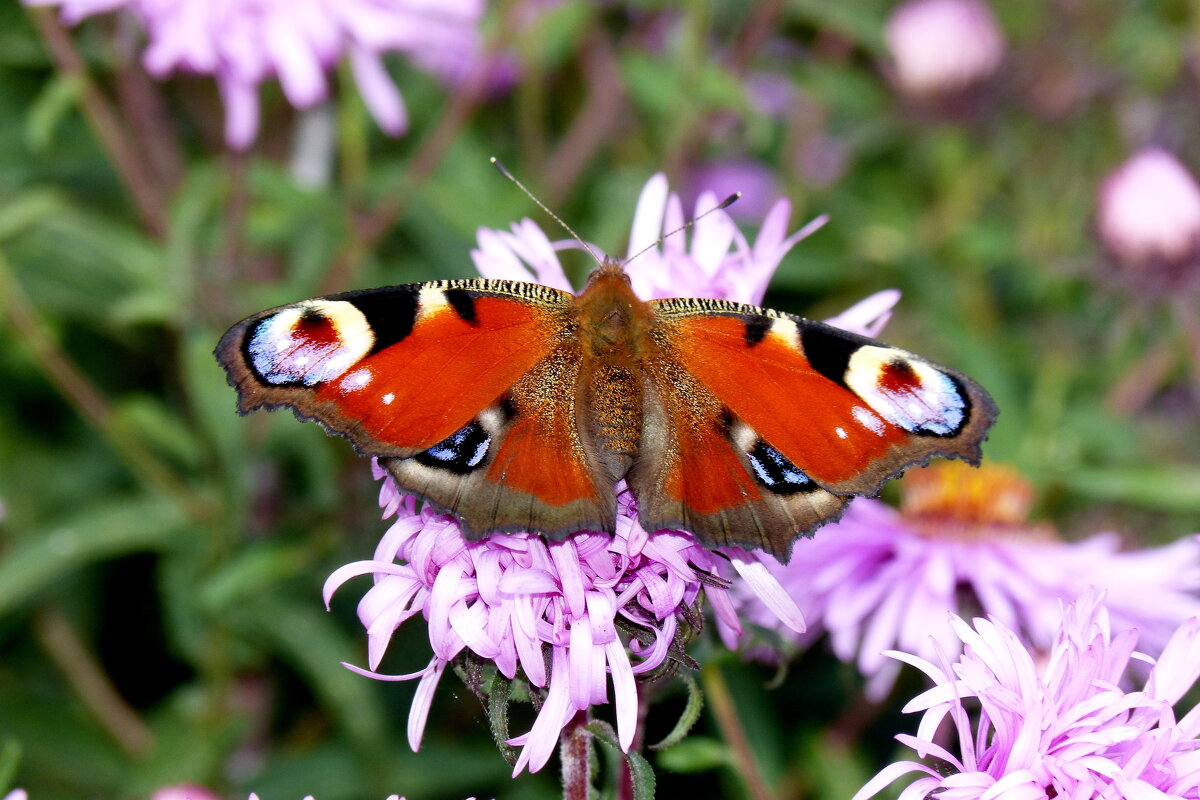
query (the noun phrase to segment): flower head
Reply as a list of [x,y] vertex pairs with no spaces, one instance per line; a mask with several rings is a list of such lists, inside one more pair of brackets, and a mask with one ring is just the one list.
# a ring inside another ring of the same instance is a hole
[[[1200,715],[1194,710],[1178,720],[1173,707],[1200,677],[1200,639],[1197,619],[1192,618],[1175,631],[1157,661],[1133,652],[1138,631],[1113,627],[1099,592],[1089,591],[1064,611],[1052,644],[1043,658],[1029,651],[1017,633],[996,619],[976,619],[972,627],[956,616],[950,626],[964,650],[952,665],[943,656],[934,661],[903,653],[889,654],[924,671],[936,685],[907,704],[905,712],[923,712],[917,735],[896,737],[923,757],[931,756],[948,766],[948,773],[911,760],[885,767],[853,800],[866,800],[906,773],[922,774],[900,794],[901,800],[932,796],[954,800],[1021,800],[1036,798],[1194,798],[1200,795]],[[1134,658],[1153,664],[1142,691],[1126,692],[1118,686]],[[957,731],[958,755],[945,748],[935,736],[946,718]],[[978,720],[972,725],[963,701],[978,703]]]
[[901,90],[914,97],[924,99],[959,93],[981,83],[995,72],[1003,60],[1005,45],[1002,33],[989,7],[981,0],[910,0],[894,11],[886,23],[885,38],[892,60],[894,79]]
[[[1200,542],[1191,537],[1162,548],[1121,552],[1116,534],[1099,534],[1074,544],[1059,540],[1050,527],[1027,522],[1034,492],[1017,474],[987,463],[975,470],[959,462],[941,462],[923,470],[911,471],[902,481],[904,500],[900,512],[874,499],[855,499],[841,520],[823,529],[815,539],[798,543],[788,565],[772,567],[775,576],[796,599],[811,625],[801,644],[826,631],[835,655],[855,664],[868,681],[867,694],[878,699],[890,690],[900,665],[884,656],[885,649],[898,648],[930,660],[957,640],[948,615],[981,612],[990,615],[1038,649],[1051,646],[1059,602],[1073,600],[1093,584],[1108,591],[1110,613],[1122,624],[1138,627],[1147,646],[1162,646],[1180,621],[1200,614]],[[739,605],[744,617],[774,626],[770,617],[751,599]]]
[[1096,224],[1102,243],[1142,289],[1154,284],[1175,285],[1179,279],[1200,274],[1200,186],[1184,165],[1171,152],[1151,147],[1137,153],[1110,174],[1100,186],[1097,197]]
[[259,128],[257,88],[264,81],[278,79],[288,100],[298,108],[309,108],[328,96],[327,70],[344,58],[349,58],[361,95],[382,129],[394,135],[403,132],[408,122],[402,98],[387,75],[380,55],[395,51],[406,53],[418,64],[438,68],[447,53],[474,53],[480,50],[477,25],[483,10],[483,0],[452,0],[436,4],[413,0],[192,0],[24,0],[30,5],[60,5],[64,19],[72,24],[90,15],[125,8],[140,21],[149,40],[143,58],[147,70],[158,77],[178,70],[215,76],[226,108],[225,133],[230,146],[240,149],[251,145]]
[[[349,577],[373,573],[376,582],[359,603],[359,617],[368,631],[369,667],[376,669],[397,626],[419,613],[427,619],[434,658],[420,673],[393,679],[422,678],[409,720],[409,740],[414,749],[419,746],[433,691],[446,665],[465,650],[492,662],[507,679],[516,678],[518,666],[531,685],[546,689],[546,697],[531,731],[509,742],[524,747],[514,771],[541,769],[553,752],[561,729],[577,711],[608,702],[608,683],[611,676],[620,743],[628,748],[635,732],[638,696],[633,676],[660,668],[675,644],[682,612],[698,616],[696,605],[702,587],[724,626],[739,626],[720,574],[724,562],[681,531],[662,531],[651,536],[638,525],[631,495],[622,491],[616,535],[583,531],[562,541],[548,542],[536,534],[517,533],[468,542],[452,517],[416,507],[413,499],[400,496],[389,476],[381,489],[381,506],[397,520],[379,544],[373,560],[348,565],[334,572],[326,583],[326,598]],[[627,646],[617,632],[621,624],[648,633],[644,641],[632,637]]]
[[[622,482],[616,488],[618,513],[614,534],[582,531],[556,542],[522,531],[468,542],[455,520],[402,496],[388,477],[379,496],[385,517],[397,517],[370,560],[341,567],[326,581],[326,599],[349,578],[370,573],[376,582],[359,603],[359,615],[368,633],[368,670],[357,670],[372,677],[389,679],[375,672],[398,625],[420,614],[427,620],[433,657],[425,669],[390,680],[421,679],[409,716],[409,742],[415,749],[420,743],[434,690],[447,664],[465,652],[494,663],[498,672],[510,680],[520,674],[546,694],[530,731],[508,742],[522,747],[514,771],[541,769],[553,752],[563,728],[577,713],[608,702],[611,682],[619,744],[630,746],[638,723],[636,676],[659,669],[668,658],[687,660],[682,648],[699,622],[702,589],[723,636],[731,641],[741,630],[729,596],[730,566],[784,626],[799,632],[805,624],[795,605],[770,575],[762,556],[731,546],[718,555],[698,544],[689,532],[673,530],[645,531],[639,523],[635,500]],[[752,247],[722,211],[709,215],[693,226],[690,248],[681,232],[631,262],[627,271],[642,297],[690,294],[756,300],[784,254],[805,233],[786,235],[788,203],[776,203]],[[570,288],[553,244],[535,224],[526,219],[506,231],[480,230],[473,258],[484,277],[537,281],[562,289]],[[637,253],[683,222],[682,206],[660,175],[648,182],[637,207],[630,252]],[[886,316],[895,296],[883,293],[853,308],[847,318],[867,328]],[[716,199],[703,195],[697,205],[706,210],[716,205]]]

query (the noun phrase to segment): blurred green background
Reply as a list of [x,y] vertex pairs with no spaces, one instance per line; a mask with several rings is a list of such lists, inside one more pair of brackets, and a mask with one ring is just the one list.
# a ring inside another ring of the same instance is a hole
[[[337,565],[369,557],[382,530],[368,469],[346,446],[284,413],[241,418],[211,351],[224,328],[253,311],[332,290],[473,275],[469,252],[478,226],[502,228],[528,214],[562,238],[527,199],[488,165],[495,154],[586,238],[621,254],[641,184],[660,170],[689,198],[701,170],[744,161],[759,165],[794,205],[793,228],[822,212],[832,221],[784,259],[765,304],[821,319],[882,288],[904,291],[885,339],[971,374],[992,392],[1002,413],[984,452],[1034,480],[1043,516],[1069,537],[1116,529],[1132,544],[1158,544],[1200,530],[1200,399],[1195,298],[1153,296],[1125,277],[1094,239],[1095,192],[1104,175],[1143,145],[1155,143],[1200,166],[1200,6],[1190,2],[1116,3],[1093,0],[994,3],[1009,46],[1004,64],[965,109],[939,109],[901,97],[886,78],[883,25],[891,4],[876,1],[550,3],[509,38],[522,75],[511,89],[470,97],[397,59],[388,63],[413,119],[407,136],[391,140],[377,131],[344,68],[335,78],[336,171],[325,185],[304,187],[289,169],[292,134],[302,118],[270,83],[262,91],[264,130],[248,156],[223,150],[219,102],[211,79],[184,75],[156,85],[140,69],[127,29],[102,16],[68,30],[83,67],[72,74],[55,67],[35,15],[12,0],[0,0],[0,571],[0,787],[24,786],[36,800],[145,797],[163,784],[198,782],[230,798],[369,798],[556,797],[555,768],[511,782],[479,703],[449,675],[437,695],[421,753],[410,753],[403,733],[414,684],[380,684],[353,675],[338,662],[365,663],[365,637],[354,615],[356,583],[322,609],[320,585]],[[843,736],[862,680],[817,647],[772,688],[773,673],[701,640],[696,656],[719,663],[764,770],[781,798],[847,798],[897,751],[891,735],[911,728],[894,703],[848,739]],[[662,795],[745,796],[714,724],[705,716],[685,745],[651,756]],[[115,110],[139,159],[165,146],[176,168],[139,209],[84,108],[96,93]],[[381,671],[417,670],[429,657],[424,626],[403,627]],[[140,91],[162,103],[167,140],[151,141],[123,115]],[[677,683],[664,689],[648,721],[648,742],[667,734],[686,701]],[[766,75],[787,97],[777,114],[751,103],[748,85]],[[494,34],[526,3],[494,3],[484,19]],[[583,253],[564,257],[576,280],[591,266]],[[922,685],[909,675],[895,698]]]

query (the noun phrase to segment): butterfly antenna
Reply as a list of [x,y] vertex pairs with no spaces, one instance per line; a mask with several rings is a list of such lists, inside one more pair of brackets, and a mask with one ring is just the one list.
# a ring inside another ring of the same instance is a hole
[[719,204],[711,208],[664,235],[648,246],[623,261],[622,266],[627,265],[647,252],[659,246],[668,238],[689,228],[710,214],[725,209],[742,197],[741,192],[734,192]]
[[490,161],[501,174],[513,183],[547,214],[571,235],[593,258],[600,265],[604,265],[604,259],[593,247],[586,242],[568,225],[557,215],[552,211],[503,165],[497,158],[491,156]]

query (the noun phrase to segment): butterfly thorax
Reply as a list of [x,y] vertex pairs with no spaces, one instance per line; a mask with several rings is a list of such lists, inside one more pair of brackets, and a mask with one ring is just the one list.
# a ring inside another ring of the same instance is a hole
[[610,474],[615,478],[623,477],[639,447],[643,415],[643,360],[651,341],[649,333],[653,320],[653,313],[648,304],[635,295],[621,265],[607,259],[590,277],[586,288],[578,299],[578,332],[583,355],[580,402],[591,411],[583,417],[591,421],[590,430],[584,433],[607,463]]

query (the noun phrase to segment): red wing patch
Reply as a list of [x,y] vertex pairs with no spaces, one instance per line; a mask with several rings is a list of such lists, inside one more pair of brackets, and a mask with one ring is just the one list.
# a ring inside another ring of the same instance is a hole
[[663,489],[669,498],[679,500],[689,509],[702,514],[712,514],[759,498],[761,493],[727,439],[715,432],[707,432],[692,426],[680,426],[676,431],[677,457],[670,463]]
[[446,304],[422,315],[410,335],[357,362],[339,377],[318,385],[315,400],[332,404],[377,440],[401,448],[426,449],[447,438],[495,401],[550,351],[554,335],[547,312],[527,303],[504,298],[484,296],[474,300],[475,321],[466,321]]
[[821,485],[835,486],[857,477],[893,447],[908,440],[908,434],[877,415],[857,395],[815,371],[798,346],[792,347],[780,336],[768,335],[751,347],[746,341],[746,323],[736,316],[692,315],[672,320],[670,341],[675,358],[739,418]]

